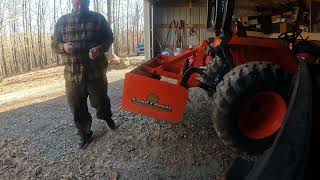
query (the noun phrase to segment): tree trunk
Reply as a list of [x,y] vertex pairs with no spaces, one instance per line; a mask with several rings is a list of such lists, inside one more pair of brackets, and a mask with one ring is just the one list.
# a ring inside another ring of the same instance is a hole
[[[111,4],[111,0],[107,0],[107,19],[110,25],[110,27],[114,27],[113,26],[114,23],[112,19],[112,15],[111,8],[112,10]],[[108,52],[108,59],[113,59],[114,55],[114,43],[113,43],[110,48]]]
[[94,6],[94,11],[97,11],[97,4],[96,0],[93,0]]
[[32,67],[38,67],[38,61],[36,55],[36,50],[34,45],[34,41],[35,41],[33,37],[32,26],[32,21],[31,10],[32,12],[31,5],[31,0],[28,0],[28,5],[29,5],[28,9],[29,15],[29,29],[30,43],[32,45],[28,48],[30,48],[30,52],[32,52],[31,68]]
[[140,19],[140,15],[142,7],[141,9],[138,2],[137,1],[136,8],[136,45],[138,45],[140,43],[139,38],[140,30],[139,32]]
[[3,64],[3,72],[4,72],[3,76],[6,77],[8,76],[7,66],[6,57],[5,59],[4,44],[3,36],[0,31],[0,41],[1,45],[0,43],[1,47],[1,57],[2,61],[1,61]]
[[27,11],[27,1],[25,0],[23,2],[23,24],[24,34],[23,32],[24,38],[24,49],[25,53],[26,69],[27,71],[31,71],[30,55],[29,46],[29,41],[27,32],[28,32],[27,24],[28,20]]
[[129,0],[127,0],[127,8],[128,6],[127,11],[127,19],[126,17],[127,24],[126,29],[127,35],[126,39],[127,37],[127,55],[129,55],[130,51],[129,36]]
[[44,8],[45,1],[40,1],[42,2],[41,5],[41,19],[42,35],[42,40],[43,38],[42,45],[40,47],[42,50],[42,54],[43,52],[42,56],[44,61],[44,65],[47,66],[48,64],[48,60],[46,44],[46,33],[45,16],[45,6]]
[[10,36],[12,40],[11,41],[11,50],[13,59],[14,67],[14,73],[18,73],[19,71],[19,65],[17,57],[16,36],[16,27],[17,19],[16,15],[17,17],[16,10],[16,0],[13,0],[12,4],[13,6],[12,5],[13,11],[13,21],[11,23],[11,27]]
[[63,12],[62,5],[62,0],[59,1],[60,7],[60,13],[62,16]]
[[41,24],[41,6],[40,2],[38,2],[37,21],[37,42],[38,54],[39,64],[42,69],[44,66],[42,54],[42,47],[41,49],[42,41]]
[[120,33],[120,21],[119,20],[120,16],[121,2],[122,1],[118,0],[118,6],[117,15],[118,13],[117,21],[118,19],[117,24],[117,34],[118,32],[117,37],[118,35],[117,42],[117,55],[119,55],[120,49],[119,43],[120,45],[119,41]]
[[135,20],[135,17],[133,17],[132,20],[133,24],[132,22],[132,49],[135,49],[135,39],[134,41],[135,33],[135,24],[134,26],[135,22],[134,24]]
[[[8,75],[7,67],[7,63],[5,58],[4,45],[3,33],[2,28],[4,26],[3,21],[4,17],[2,16],[4,15],[3,10],[3,5],[4,4],[0,3],[0,44],[1,52],[0,50],[1,55],[0,57],[1,59],[0,64],[0,68],[2,76],[3,77],[7,77]],[[1,63],[2,61],[2,65]]]
[[[57,21],[57,11],[56,0],[54,0],[53,3],[54,3],[54,7],[53,11],[54,15],[54,20],[53,18],[54,25]],[[58,55],[56,55],[52,50],[51,53],[52,53],[56,63],[58,66],[60,64]]]

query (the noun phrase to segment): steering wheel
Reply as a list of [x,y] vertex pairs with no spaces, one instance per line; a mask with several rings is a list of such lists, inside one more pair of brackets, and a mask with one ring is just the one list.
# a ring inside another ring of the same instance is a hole
[[289,32],[291,31],[282,33],[278,36],[278,39],[287,41],[287,42],[291,43],[295,43],[295,42],[300,35],[301,37],[302,30],[300,29],[296,30],[298,31]]

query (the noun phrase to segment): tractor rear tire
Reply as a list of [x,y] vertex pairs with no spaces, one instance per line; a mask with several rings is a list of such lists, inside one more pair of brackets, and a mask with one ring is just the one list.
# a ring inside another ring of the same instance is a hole
[[287,108],[287,102],[289,98],[290,79],[287,73],[278,66],[268,62],[250,62],[234,68],[229,73],[225,75],[223,80],[219,84],[214,95],[213,114],[212,118],[215,130],[224,143],[239,151],[253,153],[261,152],[271,145],[277,133],[284,121]]

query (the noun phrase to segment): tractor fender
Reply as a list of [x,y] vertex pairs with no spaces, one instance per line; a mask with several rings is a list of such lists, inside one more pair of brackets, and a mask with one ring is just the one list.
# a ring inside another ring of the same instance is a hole
[[296,73],[298,71],[299,63],[297,59],[294,55],[290,49],[288,43],[284,42],[277,39],[268,39],[250,38],[246,38],[234,37],[229,41],[228,45],[230,48],[230,52],[232,56],[235,66],[241,65],[249,62],[256,61],[260,61],[271,62],[274,64],[278,65],[283,69],[292,74]]

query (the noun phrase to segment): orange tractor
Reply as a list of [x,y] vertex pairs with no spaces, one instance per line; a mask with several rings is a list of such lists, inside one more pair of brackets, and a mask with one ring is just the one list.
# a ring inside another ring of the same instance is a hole
[[237,32],[233,32],[233,36],[226,41],[221,42],[221,38],[213,38],[206,40],[197,49],[190,49],[180,55],[172,57],[159,55],[126,74],[123,94],[122,105],[124,110],[133,112],[169,122],[180,123],[183,118],[188,100],[188,89],[196,87],[204,89],[208,92],[209,96],[213,96],[213,107],[212,119],[215,130],[224,143],[242,151],[256,152],[264,150],[272,143],[286,116],[288,102],[290,95],[290,87],[293,76],[298,70],[299,59],[311,61],[318,58],[317,51],[299,49],[300,43],[308,43],[313,47],[308,41],[303,40],[297,43],[297,38],[301,36],[301,29],[294,32],[279,35],[279,40],[238,37]]

